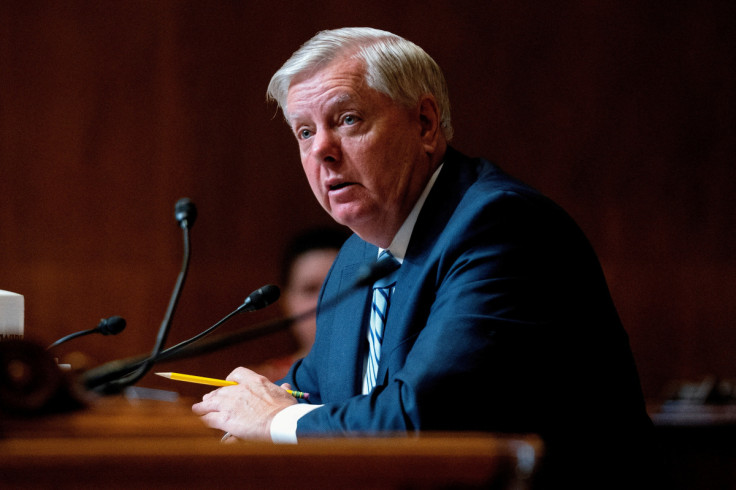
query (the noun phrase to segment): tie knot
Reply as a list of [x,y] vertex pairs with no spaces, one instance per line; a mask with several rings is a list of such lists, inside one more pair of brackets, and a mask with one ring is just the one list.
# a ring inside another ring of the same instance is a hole
[[378,279],[373,286],[375,288],[383,288],[391,286],[396,282],[395,275],[396,277],[396,271],[401,265],[399,261],[387,249],[380,252],[377,262],[381,264],[383,268],[389,271],[385,276]]

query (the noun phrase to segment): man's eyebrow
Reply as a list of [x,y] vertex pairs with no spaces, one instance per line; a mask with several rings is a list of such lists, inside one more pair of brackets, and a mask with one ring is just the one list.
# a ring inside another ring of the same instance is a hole
[[[339,107],[357,100],[359,99],[350,93],[346,92],[335,96],[329,100],[324,104],[328,107]],[[284,114],[285,119],[290,126],[294,125],[294,121],[298,121],[301,116],[299,112],[288,113]]]
[[348,93],[344,93],[335,98],[336,99],[332,102],[335,104],[342,104],[355,100],[355,97]]
[[293,113],[288,113],[284,114],[287,123],[290,127],[297,123],[301,122],[303,115],[299,112],[291,112]]

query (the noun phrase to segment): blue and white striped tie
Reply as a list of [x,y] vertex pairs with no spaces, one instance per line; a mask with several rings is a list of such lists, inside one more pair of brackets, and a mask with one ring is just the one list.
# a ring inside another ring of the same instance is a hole
[[[373,287],[373,299],[371,308],[368,339],[369,345],[369,351],[367,360],[362,392],[366,394],[371,392],[376,384],[381,347],[386,319],[390,302],[390,298],[395,285],[395,279],[390,275],[377,281]],[[379,261],[387,257],[396,260],[387,250],[383,250],[379,256]]]

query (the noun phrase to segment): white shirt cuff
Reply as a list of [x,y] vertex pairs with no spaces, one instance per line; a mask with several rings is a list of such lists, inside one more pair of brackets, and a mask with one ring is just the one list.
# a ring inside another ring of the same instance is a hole
[[270,426],[270,432],[271,438],[274,443],[297,443],[296,430],[297,426],[297,422],[302,416],[323,405],[313,405],[304,403],[300,403],[288,407],[282,410],[275,415]]

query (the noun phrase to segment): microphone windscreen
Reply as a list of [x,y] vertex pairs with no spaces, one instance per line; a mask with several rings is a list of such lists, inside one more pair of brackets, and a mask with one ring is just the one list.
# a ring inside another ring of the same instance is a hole
[[193,202],[188,198],[180,198],[175,205],[175,217],[180,226],[191,228],[196,220],[197,214],[197,209]]
[[266,285],[251,293],[246,299],[243,305],[245,311],[255,311],[264,308],[278,300],[280,296],[280,289],[274,285]]
[[126,321],[121,317],[117,316],[113,316],[105,319],[102,319],[96,327],[100,334],[107,335],[116,335],[125,329],[126,325]]

